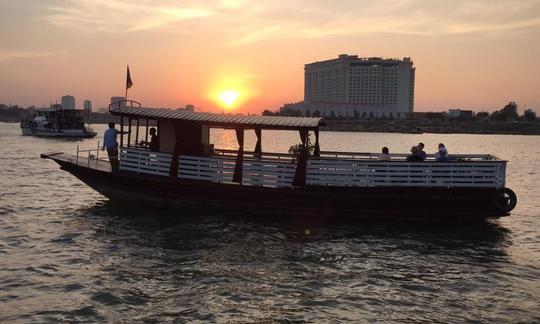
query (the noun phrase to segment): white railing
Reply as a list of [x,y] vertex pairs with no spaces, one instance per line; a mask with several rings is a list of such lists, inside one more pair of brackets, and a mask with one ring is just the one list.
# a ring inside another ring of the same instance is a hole
[[[476,187],[497,188],[504,187],[506,162],[487,155],[461,155],[459,161],[445,162],[426,161],[422,162],[407,162],[402,160],[380,161],[373,159],[314,158],[307,160],[306,184],[314,186],[341,186],[374,187],[382,186],[423,187]],[[291,187],[296,169],[296,163],[284,156],[258,159],[249,154],[243,159],[242,185],[284,188]],[[178,161],[178,178],[223,183],[232,183],[237,158],[228,152],[208,157],[180,155]],[[172,155],[168,153],[159,153],[141,149],[123,148],[120,152],[120,169],[133,172],[169,176]]]
[[[328,151],[321,151],[318,158],[329,159],[348,160],[352,159],[357,160],[380,160],[381,154],[379,153],[365,152],[350,152]],[[294,159],[290,153],[279,153],[263,152],[258,156],[254,151],[244,151],[244,157],[258,159],[271,160],[290,161]],[[448,158],[452,161],[498,161],[502,160],[495,156],[487,154],[450,154]],[[214,154],[219,156],[236,158],[237,150],[223,149],[214,149]],[[411,153],[392,153],[388,155],[391,161],[404,161]],[[435,154],[426,154],[426,161],[435,161]],[[314,159],[318,157],[310,157]]]
[[168,153],[161,153],[144,150],[121,148],[120,151],[120,170],[148,174],[167,176],[169,175],[172,155]]
[[[90,167],[91,163],[92,162],[93,162],[97,165],[99,158],[100,144],[98,140],[96,148],[81,148],[78,144],[75,159],[75,164],[79,165],[79,162],[83,162],[87,167]],[[83,153],[86,153],[86,158],[80,155]],[[95,154],[91,153],[95,151]]]
[[[236,158],[224,157],[203,157],[180,155],[178,165],[178,178],[197,180],[203,180],[221,183],[233,183],[233,179],[236,162]],[[273,187],[291,187],[297,165],[291,163],[274,161],[266,161],[250,159],[244,159],[242,171],[242,185]]]
[[505,181],[505,161],[467,162],[463,161],[455,162],[400,162],[345,160],[314,159],[308,161],[306,180],[306,185],[331,186],[360,186],[365,187],[388,186],[450,187],[504,187]]
[[[345,159],[364,160],[379,160],[381,155],[380,153],[361,152],[349,152],[327,151],[320,151],[320,158],[329,159],[337,159],[341,160]],[[455,161],[498,161],[502,160],[495,156],[487,154],[449,154],[448,156],[450,160]],[[407,160],[405,159],[412,154],[398,153],[390,153],[389,157],[391,161],[400,161]],[[435,154],[426,154],[426,161],[435,161]]]
[[[261,152],[259,155],[252,151],[244,151],[244,158],[252,158],[258,160],[264,159],[265,160],[293,161],[292,155],[287,153],[279,153]],[[216,149],[213,151],[215,155],[219,156],[236,158],[238,150],[222,149]]]
[[291,188],[296,169],[296,164],[288,162],[245,160],[243,166],[243,175],[242,184],[246,185],[270,187],[276,187],[280,188],[287,187]]
[[204,157],[180,155],[178,163],[178,178],[197,180],[203,180],[220,183],[232,183],[236,161],[236,158],[212,157]]

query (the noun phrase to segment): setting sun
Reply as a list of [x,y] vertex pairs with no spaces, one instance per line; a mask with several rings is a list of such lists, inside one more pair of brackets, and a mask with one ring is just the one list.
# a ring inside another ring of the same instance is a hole
[[230,112],[233,110],[238,113],[247,112],[254,99],[258,97],[258,76],[252,73],[246,68],[242,66],[229,65],[226,69],[218,69],[208,76],[208,80],[207,97],[211,103],[210,106],[217,110],[222,111],[226,110]]
[[239,96],[239,95],[238,91],[234,90],[225,90],[219,93],[219,97],[220,101],[224,104],[224,106],[228,108],[233,106],[236,102]]

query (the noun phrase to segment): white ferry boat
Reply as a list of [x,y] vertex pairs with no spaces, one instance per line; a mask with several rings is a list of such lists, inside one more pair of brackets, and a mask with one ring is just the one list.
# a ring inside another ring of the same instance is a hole
[[27,120],[22,120],[20,124],[21,130],[23,135],[27,135],[47,137],[82,138],[90,138],[95,137],[97,133],[90,128],[85,126],[83,116],[83,110],[69,109],[63,109],[61,105],[53,105],[51,108],[37,109],[33,114],[32,118]]

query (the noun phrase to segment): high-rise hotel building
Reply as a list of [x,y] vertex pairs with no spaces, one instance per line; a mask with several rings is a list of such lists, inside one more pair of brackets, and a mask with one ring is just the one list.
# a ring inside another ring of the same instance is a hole
[[349,117],[364,118],[369,116],[378,117],[386,116],[403,117],[407,113],[413,111],[414,96],[415,69],[410,58],[396,59],[385,59],[376,57],[366,58],[360,58],[356,55],[344,54],[335,59],[305,64],[305,78],[304,101],[296,104],[287,104],[283,109],[300,110],[303,115],[312,115],[317,112],[320,116],[333,117]]

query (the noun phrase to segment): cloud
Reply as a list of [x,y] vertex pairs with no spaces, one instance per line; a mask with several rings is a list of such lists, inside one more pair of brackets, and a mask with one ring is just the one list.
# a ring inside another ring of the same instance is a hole
[[221,2],[224,8],[239,8],[246,4],[247,2],[247,0],[222,0],[222,2]]
[[53,52],[47,51],[30,51],[10,50],[0,49],[0,63],[3,63],[9,61],[21,59],[33,59],[38,58],[49,57],[53,55]]
[[498,33],[519,30],[540,30],[540,1],[534,0],[517,2],[508,0],[490,1],[456,1],[442,0],[436,1],[416,0],[329,2],[320,0],[313,0],[309,3],[297,2],[287,4],[258,6],[243,15],[252,17],[249,22],[236,30],[238,35],[231,40],[230,45],[237,46],[263,41],[281,39],[315,39],[332,37],[377,34],[443,35],[475,33]]
[[47,7],[46,19],[54,25],[90,32],[132,32],[146,30],[162,30],[180,22],[204,18],[204,26],[198,25],[208,32],[217,34],[226,32],[226,43],[234,47],[262,41],[285,39],[318,39],[332,37],[364,35],[382,33],[420,35],[442,35],[476,33],[501,33],[509,31],[540,29],[540,0],[499,0],[495,1],[489,0],[345,0],[338,1],[316,0],[280,1],[262,0],[212,0],[184,1],[162,0],[58,0],[57,4]]
[[31,60],[35,59],[46,60],[48,63],[62,61],[71,56],[71,49],[55,49],[54,51],[46,50],[20,50],[4,49],[0,49],[0,63],[4,63],[11,62],[15,60]]
[[146,22],[141,23],[132,25],[126,30],[129,31],[148,30],[179,21],[189,19],[205,17],[210,16],[212,13],[209,11],[202,9],[195,9],[173,8],[161,8],[156,11],[157,15],[150,19]]
[[165,3],[160,4],[150,1],[100,0],[65,0],[61,5],[51,6],[47,8],[47,13],[44,18],[54,25],[90,32],[128,32],[153,29],[176,22],[191,19],[211,16],[213,12],[204,8],[192,7],[183,7],[175,5],[169,5]]
[[473,22],[465,24],[449,24],[444,31],[445,33],[452,34],[459,34],[479,32],[497,32],[532,28],[536,28],[540,27],[540,17],[535,19],[526,19],[519,21],[515,21],[492,23],[481,23]]

